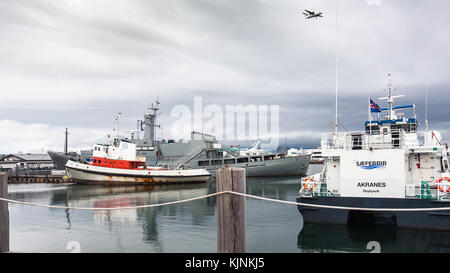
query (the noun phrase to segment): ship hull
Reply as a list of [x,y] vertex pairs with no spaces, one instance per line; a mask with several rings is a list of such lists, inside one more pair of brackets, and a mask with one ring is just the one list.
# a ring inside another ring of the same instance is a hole
[[310,156],[304,155],[306,156],[301,156],[287,157],[278,159],[268,160],[253,162],[237,163],[227,164],[222,164],[206,166],[204,168],[210,172],[213,177],[215,177],[215,174],[218,169],[228,167],[242,168],[246,169],[246,173],[247,177],[267,177],[290,176],[297,176],[301,177],[306,175],[309,165],[310,160]]
[[[327,209],[310,207],[298,205],[298,209],[302,216],[305,224],[331,224],[336,225],[359,224],[369,224],[392,225],[402,228],[415,229],[438,230],[450,230],[450,210],[442,211],[401,212],[367,212],[347,210]],[[429,208],[450,207],[450,201],[440,201],[428,199],[410,199],[388,198],[361,198],[339,197],[304,197],[298,196],[297,202],[302,203],[346,207],[375,208],[400,208],[404,209],[415,208]]]
[[51,152],[49,151],[48,153],[54,164],[54,169],[59,170],[64,170],[66,164],[69,159],[69,156],[62,153]]
[[57,170],[65,170],[65,166],[67,163],[69,159],[75,161],[77,161],[81,158],[77,155],[71,154],[67,154],[55,152],[48,151],[48,153],[54,164],[54,169]]
[[69,176],[75,183],[95,185],[125,185],[148,184],[186,183],[198,183],[205,182],[210,178],[210,174],[205,170],[138,170],[118,169],[95,166],[87,164],[68,161],[66,166],[66,170]]

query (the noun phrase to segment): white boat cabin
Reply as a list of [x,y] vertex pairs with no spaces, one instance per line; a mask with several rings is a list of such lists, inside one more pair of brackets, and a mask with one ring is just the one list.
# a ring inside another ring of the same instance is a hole
[[373,113],[369,112],[369,120],[365,124],[365,132],[350,132],[328,135],[324,135],[322,139],[322,153],[325,163],[323,172],[303,181],[316,183],[314,188],[304,184],[304,189],[310,189],[311,194],[328,195],[346,197],[410,198],[425,198],[442,199],[450,196],[450,180],[447,145],[442,143],[442,137],[438,131],[432,130],[418,131],[419,125],[414,114],[414,118],[405,118],[403,113],[398,113],[394,110],[412,108],[414,105],[393,107],[393,97],[389,92],[388,103],[390,108],[384,109],[379,108],[378,112],[387,111],[387,116],[371,121]]

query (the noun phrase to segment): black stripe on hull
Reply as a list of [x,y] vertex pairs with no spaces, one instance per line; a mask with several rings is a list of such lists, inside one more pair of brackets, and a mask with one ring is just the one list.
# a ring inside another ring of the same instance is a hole
[[[405,212],[366,212],[346,210],[328,209],[310,207],[298,205],[298,209],[302,216],[305,224],[323,224],[344,225],[356,223],[359,224],[386,224],[408,229],[441,230],[450,230],[450,210],[446,211]],[[429,208],[450,207],[450,201],[441,201],[426,199],[419,199],[377,198],[329,197],[297,197],[297,202],[302,203],[349,207],[372,208]],[[367,220],[367,223],[361,223],[361,220]]]

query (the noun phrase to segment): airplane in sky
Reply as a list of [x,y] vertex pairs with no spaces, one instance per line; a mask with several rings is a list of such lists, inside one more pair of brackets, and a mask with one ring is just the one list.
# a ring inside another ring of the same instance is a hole
[[322,14],[322,12],[315,13],[315,12],[307,10],[304,10],[306,11],[302,13],[304,14],[306,19],[316,18],[317,19],[319,17],[323,17]]

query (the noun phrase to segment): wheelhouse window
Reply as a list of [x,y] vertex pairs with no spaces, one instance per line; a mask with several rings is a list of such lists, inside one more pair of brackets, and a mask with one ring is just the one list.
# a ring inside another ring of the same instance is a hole
[[198,161],[198,166],[209,166],[209,161]]
[[224,164],[235,164],[235,159],[225,159],[224,162]]
[[373,135],[378,135],[380,134],[380,130],[379,126],[366,126],[366,133],[369,134],[371,133]]
[[238,158],[237,162],[240,163],[244,163],[249,162],[249,161],[247,157],[243,158]]
[[222,165],[222,160],[213,160],[212,163],[212,165]]

